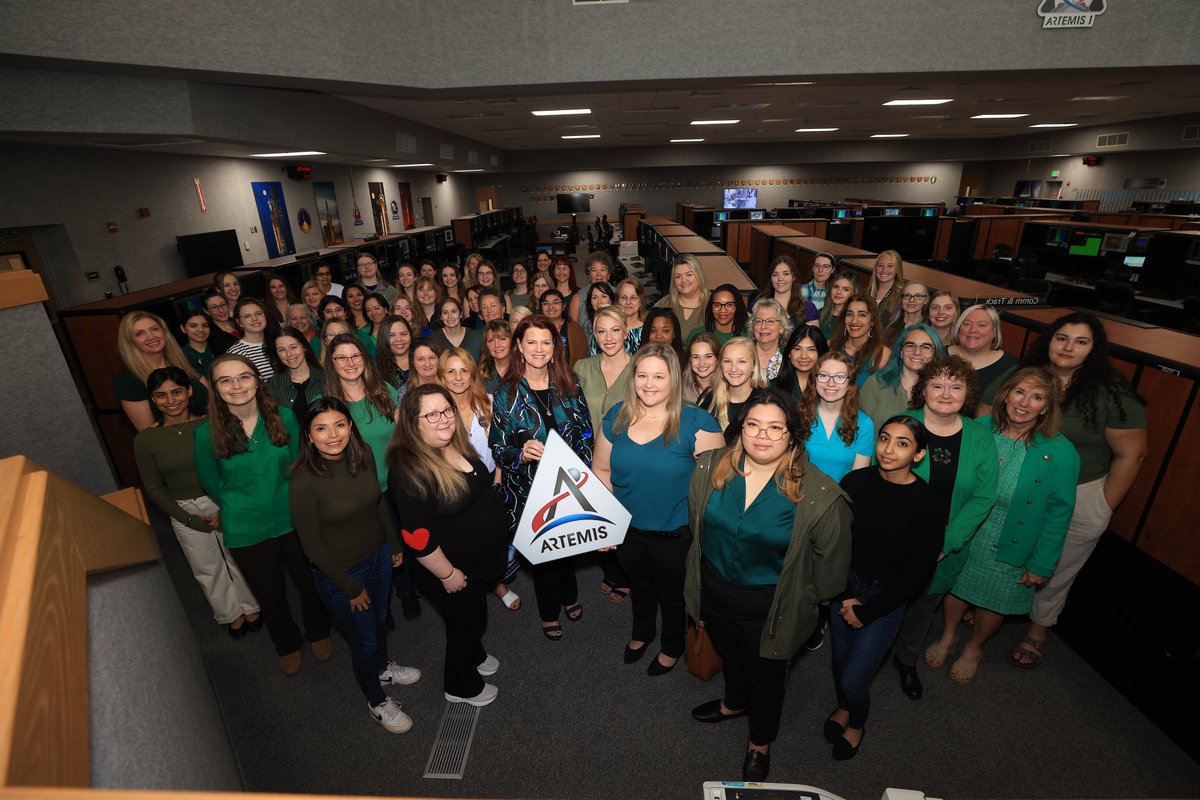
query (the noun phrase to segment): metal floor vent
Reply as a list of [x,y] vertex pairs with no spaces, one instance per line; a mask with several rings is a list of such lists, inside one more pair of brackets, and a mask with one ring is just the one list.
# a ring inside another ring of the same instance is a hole
[[447,703],[425,770],[423,777],[435,779],[462,779],[464,774],[477,722],[481,708],[465,703]]

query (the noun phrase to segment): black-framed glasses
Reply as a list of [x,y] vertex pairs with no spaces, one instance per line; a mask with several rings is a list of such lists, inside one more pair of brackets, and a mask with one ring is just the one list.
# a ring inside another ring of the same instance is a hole
[[721,302],[713,301],[711,304],[712,308],[718,310],[735,310],[737,305],[736,301]]
[[764,426],[753,420],[748,420],[743,423],[743,431],[747,433],[751,438],[758,438],[765,432],[767,439],[773,441],[779,441],[787,434],[787,430],[786,426],[778,424],[769,424]]
[[843,385],[849,380],[849,376],[844,374],[833,375],[821,372],[815,375],[816,380],[820,383],[828,383],[832,381],[835,385]]
[[904,300],[912,301],[913,300],[923,300],[927,298],[929,294],[921,293],[902,293],[901,298]]
[[351,363],[355,363],[363,361],[363,355],[359,353],[349,355],[337,355],[332,357],[332,360],[339,365],[346,365]]
[[927,343],[905,342],[902,346],[902,350],[909,352],[919,352],[923,354],[929,354],[934,352],[935,348],[933,344]]
[[421,415],[424,420],[430,424],[436,424],[440,418],[449,421],[453,420],[456,415],[456,410],[454,406],[449,406],[441,411],[436,411]]

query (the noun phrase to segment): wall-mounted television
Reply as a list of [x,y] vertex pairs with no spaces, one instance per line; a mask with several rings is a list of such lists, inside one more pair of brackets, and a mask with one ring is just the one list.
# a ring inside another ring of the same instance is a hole
[[182,257],[188,276],[195,276],[218,271],[230,270],[244,265],[241,247],[236,230],[229,229],[205,233],[177,236],[177,249]]
[[556,195],[557,205],[557,213],[563,214],[572,213],[582,213],[591,211],[590,200],[590,194],[586,192],[575,192],[571,193],[560,193]]
[[723,190],[723,207],[727,209],[752,209],[758,207],[757,189],[753,188],[738,188],[734,189],[728,188]]

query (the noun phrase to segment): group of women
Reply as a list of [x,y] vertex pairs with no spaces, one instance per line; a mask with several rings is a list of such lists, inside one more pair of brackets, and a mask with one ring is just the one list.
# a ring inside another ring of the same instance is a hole
[[[652,310],[636,280],[609,286],[612,264],[605,253],[589,257],[587,287],[552,262],[502,295],[487,261],[442,270],[436,337],[417,270],[400,275],[394,298],[373,326],[374,353],[355,329],[349,302],[325,294],[317,321],[279,297],[259,303],[221,281],[205,304],[207,315],[182,321],[183,349],[160,318],[139,311],[123,320],[119,345],[128,370],[117,378],[118,393],[138,428],[137,457],[149,497],[166,512],[218,619],[238,639],[265,624],[286,675],[298,671],[305,640],[319,660],[331,656],[333,623],[349,642],[354,675],[374,717],[391,732],[413,724],[382,686],[414,682],[421,672],[387,660],[387,608],[397,566],[439,606],[447,628],[442,684],[448,701],[484,705],[496,699],[499,661],[484,648],[488,593],[516,610],[521,600],[508,586],[519,566],[510,542],[552,430],[595,472],[633,516],[624,542],[598,553],[608,602],[630,601],[632,622],[622,659],[632,665],[653,651],[646,674],[667,675],[684,653],[687,616],[703,623],[724,663],[725,694],[692,710],[700,723],[750,718],[743,775],[764,780],[780,722],[787,665],[818,629],[827,602],[836,706],[821,726],[836,759],[854,758],[865,735],[871,679],[890,649],[907,695],[921,697],[917,659],[937,668],[954,654],[963,621],[974,624],[949,676],[970,682],[1005,615],[1030,614],[1030,630],[1008,659],[1017,667],[1036,667],[1073,580],[1130,485],[1146,448],[1142,402],[1110,367],[1104,327],[1093,317],[1074,313],[1055,322],[1018,363],[1001,350],[998,319],[988,307],[934,315],[938,294],[905,279],[899,255],[888,251],[864,293],[827,255],[818,256],[808,284],[785,258],[749,309],[731,285],[709,290],[694,258],[676,260],[669,294]],[[584,614],[573,558],[528,566],[544,637],[557,643]],[[219,300],[233,305],[240,352],[210,353],[200,329],[221,330]],[[288,606],[285,575],[300,595],[301,625]],[[477,311],[454,294],[463,281],[477,288]],[[939,605],[945,621],[939,638],[927,641]],[[469,315],[489,316],[471,335],[462,330]]]

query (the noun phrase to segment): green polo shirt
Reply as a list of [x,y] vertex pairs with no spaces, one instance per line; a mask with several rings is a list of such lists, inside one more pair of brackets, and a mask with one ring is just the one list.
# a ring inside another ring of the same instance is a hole
[[792,535],[796,506],[780,493],[774,480],[769,481],[749,507],[745,508],[746,486],[743,476],[735,475],[724,488],[713,493],[705,511],[701,550],[704,561],[727,583],[744,586],[768,586],[777,584]]
[[263,417],[259,417],[245,451],[220,460],[213,451],[210,421],[206,420],[196,429],[194,439],[196,468],[200,483],[208,496],[219,505],[226,546],[231,548],[248,547],[290,532],[294,529],[290,511],[288,467],[298,458],[300,436],[299,425],[292,411],[281,408],[279,413],[290,440],[285,445],[277,446],[270,442]]

